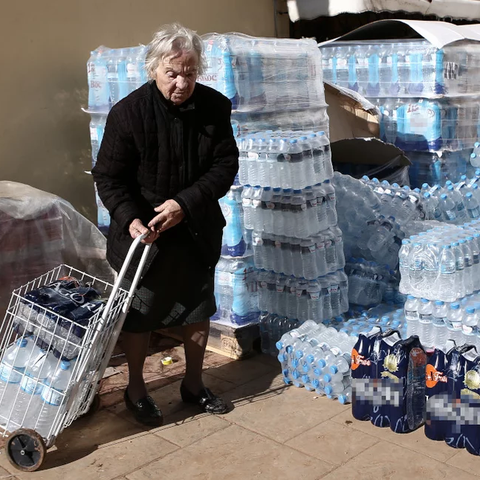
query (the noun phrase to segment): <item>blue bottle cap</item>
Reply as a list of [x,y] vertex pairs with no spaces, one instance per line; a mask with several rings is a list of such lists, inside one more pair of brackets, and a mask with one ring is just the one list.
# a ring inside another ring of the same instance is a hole
[[335,365],[331,365],[330,367],[330,371],[333,375],[334,374],[338,373],[338,367]]
[[452,310],[456,310],[460,308],[460,307],[459,303],[452,303],[450,307]]
[[69,369],[71,364],[70,365],[70,361],[62,361],[60,365],[61,370],[67,370]]
[[333,389],[332,387],[327,385],[324,389],[325,394],[327,395],[331,395],[333,393]]
[[474,314],[475,312],[475,308],[470,306],[471,307],[467,307],[466,309],[466,313],[469,314]]
[[326,383],[330,383],[332,378],[330,374],[325,374],[324,376],[324,380]]
[[338,401],[343,405],[347,403],[347,401],[348,401],[346,396],[344,395],[339,395],[338,397]]
[[321,369],[325,368],[326,364],[325,360],[323,359],[319,359],[321,360],[318,360],[317,364]]

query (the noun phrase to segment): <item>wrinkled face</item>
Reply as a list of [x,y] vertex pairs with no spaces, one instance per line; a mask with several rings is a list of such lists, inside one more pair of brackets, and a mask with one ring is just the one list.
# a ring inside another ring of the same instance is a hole
[[193,93],[197,77],[198,67],[198,55],[194,52],[190,52],[182,51],[180,55],[176,55],[172,57],[167,57],[160,61],[156,73],[155,79],[157,87],[166,99],[170,101],[175,105],[179,105],[186,101]]

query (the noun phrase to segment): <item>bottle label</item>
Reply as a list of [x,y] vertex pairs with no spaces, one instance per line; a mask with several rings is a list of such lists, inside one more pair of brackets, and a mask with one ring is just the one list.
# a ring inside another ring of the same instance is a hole
[[43,390],[41,396],[41,397],[45,402],[47,404],[55,406],[60,406],[62,402],[64,397],[64,393],[61,391],[54,388],[50,386],[46,386]]
[[438,317],[433,317],[432,320],[433,325],[436,327],[441,327],[445,326],[445,322],[444,318]]
[[31,395],[38,395],[41,393],[43,386],[40,379],[39,378],[37,383],[37,379],[32,377],[27,374],[25,374],[22,379],[20,385],[21,389],[27,393]]
[[20,370],[13,367],[4,363],[0,364],[0,380],[6,383],[15,384],[20,383],[22,376],[22,372],[24,369]]
[[427,314],[421,313],[423,314],[419,314],[419,320],[424,323],[431,323],[432,321],[432,316],[431,314]]

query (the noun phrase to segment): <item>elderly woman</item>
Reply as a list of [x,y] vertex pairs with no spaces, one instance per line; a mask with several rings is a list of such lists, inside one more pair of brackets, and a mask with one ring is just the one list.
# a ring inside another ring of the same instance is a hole
[[[143,376],[143,369],[151,331],[168,327],[182,326],[186,363],[186,372],[180,388],[182,401],[197,404],[204,412],[225,413],[227,409],[223,400],[215,396],[202,382],[202,367],[209,330],[209,319],[216,311],[213,288],[214,270],[220,254],[222,230],[225,224],[218,202],[232,184],[238,168],[238,152],[230,124],[231,102],[215,90],[196,83],[197,76],[205,70],[201,38],[191,30],[175,24],[164,27],[153,36],[145,62],[149,81],[113,107],[108,117],[97,163],[92,172],[101,199],[112,217],[107,242],[107,259],[115,270],[119,271],[133,238],[143,234],[149,234],[144,241],[153,245],[140,285],[124,326],[122,342],[129,368],[129,383],[124,396],[126,405],[140,422],[150,425],[162,424],[162,413],[147,392]],[[130,284],[141,252],[139,252],[127,274],[126,288]]]

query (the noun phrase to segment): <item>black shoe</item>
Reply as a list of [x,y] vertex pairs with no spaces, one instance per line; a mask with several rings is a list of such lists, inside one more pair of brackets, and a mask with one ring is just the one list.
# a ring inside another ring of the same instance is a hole
[[222,414],[227,413],[228,407],[224,400],[216,396],[207,388],[203,388],[198,395],[195,395],[185,388],[182,382],[180,389],[181,397],[184,403],[188,403],[195,404],[201,407],[204,412],[214,414]]
[[163,425],[163,414],[154,401],[149,395],[139,400],[135,404],[131,401],[128,395],[128,389],[126,389],[124,395],[124,399],[127,409],[133,413],[137,421],[145,425],[158,427]]

